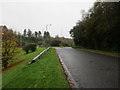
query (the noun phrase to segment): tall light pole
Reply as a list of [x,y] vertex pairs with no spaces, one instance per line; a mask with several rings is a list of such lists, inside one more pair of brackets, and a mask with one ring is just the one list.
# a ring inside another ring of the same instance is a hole
[[[53,24],[46,24],[46,33],[48,29],[48,26],[51,26]],[[44,42],[45,44],[46,40],[44,37]]]
[[52,26],[52,24],[46,24],[46,32],[48,28],[48,26]]

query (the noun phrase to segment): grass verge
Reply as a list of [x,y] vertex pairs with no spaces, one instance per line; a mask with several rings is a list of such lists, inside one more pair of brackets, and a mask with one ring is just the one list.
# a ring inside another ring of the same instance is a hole
[[85,51],[94,52],[95,53],[107,55],[111,56],[120,57],[120,53],[115,52],[111,52],[99,50],[90,49],[86,48],[78,47],[73,47],[73,48]]
[[[20,64],[20,65],[13,68],[3,73],[3,88],[69,88],[69,86],[66,80],[66,78],[64,74],[64,72],[59,61],[57,54],[55,50],[56,49],[51,48],[45,55],[43,55],[41,59],[34,63],[30,65],[25,65],[25,62]],[[29,60],[31,58],[32,54],[31,52],[31,55],[28,56]],[[28,59],[27,61],[29,61]]]
[[26,52],[24,52],[22,48],[18,48],[17,51],[16,55],[14,56],[13,60],[10,60],[8,66],[9,66],[22,60],[26,60],[25,59],[29,60],[33,58],[41,52],[47,48],[43,47],[44,48],[36,48],[38,49],[34,52],[29,52],[27,55]]

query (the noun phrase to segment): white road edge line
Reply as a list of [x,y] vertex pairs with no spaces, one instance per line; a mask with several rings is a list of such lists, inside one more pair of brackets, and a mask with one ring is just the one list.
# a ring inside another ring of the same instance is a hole
[[[74,88],[79,88],[74,79],[74,80],[67,67],[66,67],[66,65],[63,63],[63,61],[60,55],[58,54],[58,51],[57,53],[59,58],[59,59],[62,65],[62,64],[66,74],[68,74],[66,75],[67,76],[67,79],[71,85],[72,84],[74,86]],[[57,51],[57,50],[56,50]]]

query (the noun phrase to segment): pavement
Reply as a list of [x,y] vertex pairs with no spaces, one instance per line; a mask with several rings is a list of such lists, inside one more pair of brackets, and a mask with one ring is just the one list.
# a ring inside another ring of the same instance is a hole
[[61,47],[56,47],[57,52],[61,58],[64,64],[65,64],[71,75],[74,80],[79,88],[118,88],[118,59],[120,58],[109,56],[103,55],[95,53],[83,51],[75,49],[70,47],[66,47],[60,48]]

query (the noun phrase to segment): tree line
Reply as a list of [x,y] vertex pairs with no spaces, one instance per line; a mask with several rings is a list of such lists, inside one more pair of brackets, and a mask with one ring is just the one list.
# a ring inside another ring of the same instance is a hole
[[[57,35],[54,37],[50,36],[50,33],[48,31],[44,31],[43,33],[43,37],[41,31],[36,32],[38,31],[32,32],[32,30],[28,29],[29,30],[25,29],[24,28],[23,35],[19,33],[20,34],[16,36],[18,36],[18,41],[17,39],[19,47],[22,42],[22,46],[23,46],[30,43],[35,43],[40,46],[42,45],[45,46],[73,46],[73,40],[71,39],[66,38],[62,37],[60,37]],[[21,43],[21,39],[22,37],[22,41]]]
[[29,28],[28,31],[25,29],[24,28],[23,36],[28,37],[35,36],[36,37],[40,37],[41,35],[41,31],[37,31],[39,32],[35,31],[35,33],[32,33],[32,32]]
[[78,22],[76,24],[70,31],[70,33],[74,40],[76,46],[79,46],[87,48],[94,49],[110,51],[120,51],[120,44],[119,40],[120,36],[120,2],[95,2],[92,8],[90,8],[86,13],[83,9],[82,14],[82,19]]
[[[23,36],[26,37],[40,37],[42,33],[40,32],[42,31],[37,31],[39,32],[35,31],[33,34],[32,32],[29,28],[27,32],[27,29],[24,29]],[[49,37],[50,37],[50,33],[48,31],[44,31],[44,38]]]
[[[59,37],[58,35],[55,37],[51,37],[49,32],[48,31],[44,31],[44,35],[42,37],[41,33],[42,35],[41,31],[35,31],[33,34],[32,30],[28,29],[29,30],[25,29],[24,28],[23,34],[20,33],[8,28],[4,25],[5,26],[0,26],[0,30],[3,30],[1,31],[0,32],[1,36],[2,34],[2,64],[5,69],[9,64],[10,62],[14,62],[15,58],[13,57],[17,54],[15,53],[19,53],[19,52],[18,48],[22,48],[26,53],[27,55],[30,52],[34,52],[36,50],[36,46],[42,47],[55,46],[72,46],[73,44],[73,43],[72,39],[65,38],[63,37]],[[0,42],[1,44],[1,40]]]

